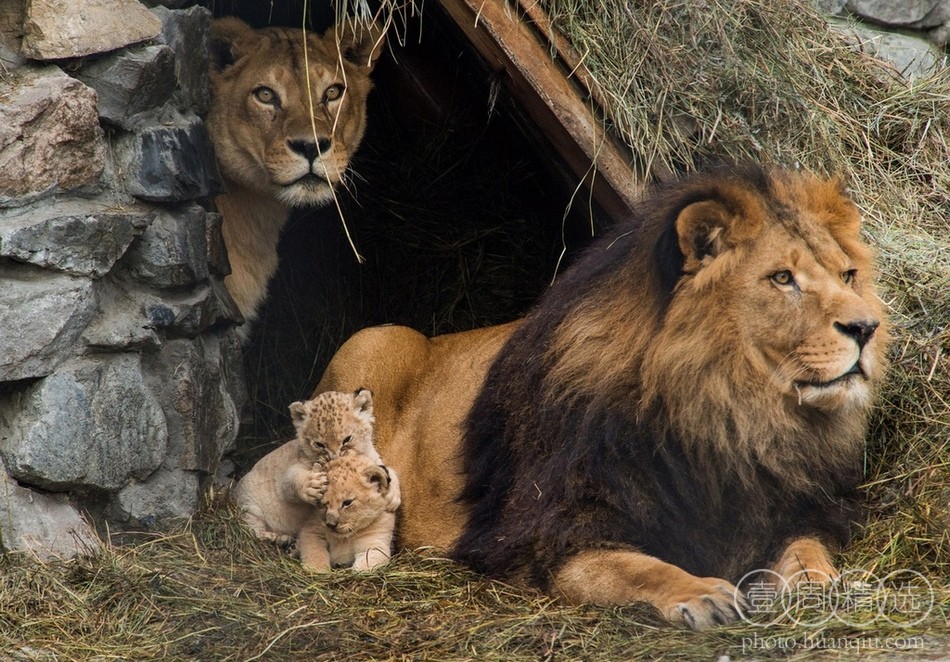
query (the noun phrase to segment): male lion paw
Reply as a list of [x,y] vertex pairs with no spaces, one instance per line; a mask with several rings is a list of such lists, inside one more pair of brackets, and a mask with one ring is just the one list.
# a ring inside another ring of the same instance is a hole
[[327,476],[326,472],[319,468],[319,465],[315,465],[305,480],[302,491],[301,498],[306,502],[316,506],[322,505],[327,489]]
[[716,578],[695,578],[686,586],[676,587],[662,604],[656,605],[664,616],[672,623],[685,625],[694,631],[731,623],[742,617],[742,611],[747,605],[741,591],[727,581]]

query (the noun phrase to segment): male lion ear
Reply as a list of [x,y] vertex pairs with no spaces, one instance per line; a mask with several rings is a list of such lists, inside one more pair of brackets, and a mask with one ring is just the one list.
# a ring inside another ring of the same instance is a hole
[[357,65],[371,70],[382,53],[385,42],[385,30],[376,23],[367,24],[349,20],[345,20],[336,26],[334,33],[340,52],[345,59]]
[[699,269],[706,257],[714,258],[745,240],[756,235],[761,225],[761,219],[747,209],[736,211],[723,201],[709,199],[691,203],[683,208],[678,214],[675,225],[680,249],[685,259],[683,268],[687,272],[693,272]]
[[248,42],[256,38],[253,30],[247,23],[235,17],[225,17],[212,21],[210,35],[210,59],[212,68],[215,72],[219,72],[231,65],[248,51]]
[[306,408],[304,402],[294,402],[289,405],[289,409],[292,421],[296,429],[299,430],[306,417]]

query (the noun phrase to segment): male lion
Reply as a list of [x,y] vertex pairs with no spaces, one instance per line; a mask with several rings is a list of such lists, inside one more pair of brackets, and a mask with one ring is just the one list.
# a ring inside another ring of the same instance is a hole
[[697,175],[658,190],[639,203],[632,219],[593,245],[520,323],[429,339],[399,326],[363,330],[345,344],[331,362],[317,390],[370,387],[375,393],[378,447],[403,479],[402,545],[444,547],[482,573],[531,583],[574,603],[650,602],[670,621],[699,629],[737,619],[742,602],[733,584],[750,571],[769,568],[793,585],[804,576],[824,581],[836,576],[830,555],[847,541],[861,469],[867,414],[885,366],[886,333],[869,250],[860,242],[858,210],[836,183],[800,173],[745,167]]
[[213,21],[211,30],[212,60],[211,72],[212,102],[207,121],[226,191],[214,201],[223,218],[222,232],[233,272],[224,279],[227,288],[247,322],[241,331],[246,339],[249,323],[254,319],[278,264],[277,243],[291,207],[324,204],[331,200],[366,130],[366,99],[372,87],[370,73],[382,51],[383,35],[377,27],[360,27],[348,21],[320,36],[297,29],[273,27],[255,31],[238,18],[228,17]]

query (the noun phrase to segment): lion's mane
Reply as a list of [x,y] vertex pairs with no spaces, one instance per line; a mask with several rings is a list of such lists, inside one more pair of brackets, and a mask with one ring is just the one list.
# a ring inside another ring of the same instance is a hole
[[[869,250],[858,240],[859,215],[839,184],[797,173],[731,166],[662,187],[642,201],[630,221],[595,243],[549,290],[501,350],[466,421],[462,451],[467,481],[460,500],[469,508],[469,521],[454,550],[457,557],[484,573],[524,580],[548,590],[562,562],[589,549],[632,549],[674,564],[693,574],[737,580],[749,570],[768,567],[792,538],[814,535],[834,549],[846,543],[855,510],[868,408],[883,370],[886,330],[880,329],[869,352],[866,396],[813,404],[777,390],[767,362],[749,341],[743,326],[758,313],[742,303],[751,278],[749,257],[763,228],[776,226],[822,250],[821,237],[838,246],[857,271],[856,300],[884,320],[874,290]],[[790,312],[785,320],[775,319],[777,335],[806,327]],[[686,227],[689,206],[711,217]],[[721,227],[714,222],[718,214],[731,221]]]

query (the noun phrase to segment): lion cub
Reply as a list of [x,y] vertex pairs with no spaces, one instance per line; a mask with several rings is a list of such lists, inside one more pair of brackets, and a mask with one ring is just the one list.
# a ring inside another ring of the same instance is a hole
[[302,564],[314,570],[327,570],[334,567],[351,567],[355,570],[370,570],[386,564],[390,557],[396,514],[387,509],[391,501],[389,493],[393,487],[395,473],[383,466],[376,464],[365,455],[342,455],[328,463],[326,470],[327,485],[322,508],[316,510],[304,524],[298,536],[298,549]]
[[[372,395],[366,388],[352,393],[332,391],[319,394],[310,401],[292,403],[289,410],[297,432],[296,437],[260,459],[235,487],[233,500],[244,512],[245,521],[258,537],[281,544],[288,544],[296,538],[305,522],[321,504],[327,488],[326,466],[332,460],[343,455],[362,455],[375,465],[383,464],[374,446],[374,422]],[[401,501],[398,481],[393,473],[386,494],[388,512],[395,512]]]

